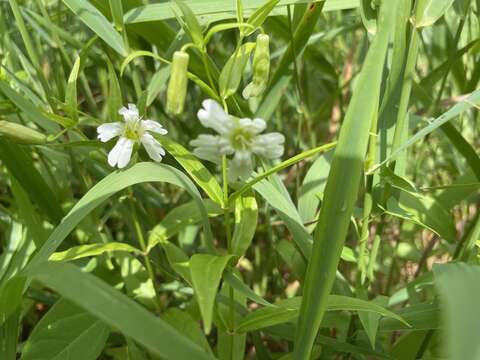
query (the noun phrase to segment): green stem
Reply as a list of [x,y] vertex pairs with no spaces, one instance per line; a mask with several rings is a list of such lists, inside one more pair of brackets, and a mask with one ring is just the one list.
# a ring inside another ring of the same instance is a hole
[[[230,215],[228,199],[228,161],[225,155],[222,158],[222,179],[223,183],[224,205],[224,222],[227,244],[228,253],[231,254],[233,253],[232,244],[232,238],[230,220]],[[233,334],[235,327],[235,304],[234,291],[233,287],[229,287],[229,309],[230,323],[231,329],[229,329],[230,350],[231,350],[230,358],[233,359],[234,357],[233,350],[234,334]]]
[[[155,273],[150,260],[147,250],[147,245],[143,233],[143,231],[138,218],[138,214],[135,207],[134,200],[130,198],[129,205],[133,219],[134,227],[137,239],[142,251],[146,269],[155,291],[155,304],[156,310],[159,314],[162,309],[162,302],[160,298],[159,290],[157,285]],[[131,189],[130,194],[133,198],[133,192]]]
[[264,172],[258,175],[252,180],[248,182],[244,185],[238,190],[232,193],[228,200],[231,203],[238,197],[253,187],[254,185],[273,174],[278,172],[303,160],[317,154],[328,151],[336,146],[338,142],[332,142],[315,148],[310,150],[305,151],[293,157],[286,160]]
[[29,56],[39,80],[42,86],[44,93],[45,97],[51,108],[53,111],[55,108],[55,104],[52,99],[53,94],[46,78],[41,68],[40,59],[38,55],[26,26],[22,15],[20,9],[16,0],[9,0],[10,5],[19,31],[21,35],[23,41],[28,55]]
[[214,82],[210,69],[208,62],[208,56],[205,49],[202,49],[201,52],[202,55],[201,56],[204,67],[207,74],[208,80],[210,84],[211,89],[215,91],[216,94],[217,92],[219,99],[220,97],[220,95],[219,95]]

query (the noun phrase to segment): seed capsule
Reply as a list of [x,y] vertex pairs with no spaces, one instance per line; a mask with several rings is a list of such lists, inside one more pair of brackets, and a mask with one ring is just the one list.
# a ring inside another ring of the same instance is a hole
[[171,73],[167,91],[167,102],[166,111],[177,116],[183,112],[186,97],[188,81],[188,70],[189,56],[186,52],[180,51],[174,52],[171,69]]
[[8,138],[14,142],[17,143],[35,145],[45,144],[47,141],[47,137],[43,134],[28,127],[15,123],[7,121],[2,120],[0,123],[0,135]]
[[256,45],[253,63],[253,78],[251,83],[247,85],[242,94],[245,99],[252,97],[256,97],[262,94],[266,89],[269,77],[270,67],[270,59],[269,40],[269,36],[265,34],[261,34],[257,36]]

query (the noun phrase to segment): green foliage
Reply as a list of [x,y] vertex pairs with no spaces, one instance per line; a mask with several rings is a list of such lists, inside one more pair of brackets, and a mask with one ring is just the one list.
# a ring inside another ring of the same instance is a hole
[[246,359],[477,359],[480,350],[477,342],[480,263],[480,158],[479,113],[480,99],[479,0],[180,0],[168,1],[118,0],[0,1],[0,359],[87,359],[114,360],[199,359],[239,360]]
[[25,360],[42,358],[55,359],[59,359],[63,358],[92,360],[97,359],[104,347],[110,331],[108,326],[88,312],[63,299],[58,301],[38,323],[24,347],[21,358]]

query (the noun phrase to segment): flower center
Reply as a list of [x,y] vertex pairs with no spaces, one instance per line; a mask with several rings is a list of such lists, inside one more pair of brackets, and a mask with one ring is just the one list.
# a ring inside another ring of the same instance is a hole
[[139,120],[131,120],[126,122],[123,133],[123,136],[131,140],[138,141],[141,137],[143,133],[143,131]]
[[230,135],[230,142],[232,147],[236,150],[248,150],[251,148],[253,139],[253,134],[241,128],[235,128]]

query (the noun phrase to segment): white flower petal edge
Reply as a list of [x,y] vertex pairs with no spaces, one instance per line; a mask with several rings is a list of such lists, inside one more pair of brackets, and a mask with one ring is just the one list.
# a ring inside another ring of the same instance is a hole
[[270,159],[275,159],[279,158],[283,155],[285,138],[283,134],[275,132],[257,136],[255,139],[252,149],[254,153],[265,158]]
[[151,159],[152,159],[157,162],[160,162],[165,154],[165,151],[159,142],[151,135],[147,133],[145,133],[141,138],[141,142]]
[[135,104],[130,104],[132,103],[128,104],[128,108],[124,107],[121,108],[118,113],[123,116],[125,121],[133,121],[139,119],[139,112]]
[[246,181],[251,174],[253,170],[253,164],[252,160],[251,153],[247,151],[239,151],[235,153],[235,154],[233,159],[229,162],[229,170],[228,174],[229,178],[229,181],[235,181],[239,178]]
[[227,114],[219,104],[213,100],[209,99],[202,103],[203,108],[199,110],[198,117],[203,126],[210,128],[216,131],[220,135],[209,135],[205,134],[199,135],[196,139],[191,141],[190,144],[194,148],[193,153],[198,157],[202,159],[218,163],[223,155],[233,155],[233,159],[229,160],[229,180],[234,181],[238,179],[246,180],[253,171],[254,163],[252,156],[255,155],[268,159],[275,159],[279,158],[283,155],[285,138],[281,133],[269,133],[260,135],[266,128],[266,123],[263,119],[257,118],[254,119],[244,118],[239,119]]
[[97,128],[98,138],[103,142],[107,142],[116,137],[120,137],[116,144],[109,153],[108,158],[109,165],[113,167],[118,166],[119,169],[126,167],[130,161],[135,143],[141,143],[152,160],[160,162],[165,154],[165,151],[161,145],[149,132],[165,135],[168,132],[162,125],[155,121],[151,120],[141,120],[138,109],[134,104],[128,104],[128,108],[123,107],[119,110],[119,114],[123,116],[123,122],[104,123]]
[[216,101],[209,99],[202,102],[203,109],[199,110],[197,116],[200,121],[204,127],[211,128],[220,134],[224,134],[228,132],[230,127],[230,117]]
[[120,137],[116,144],[110,152],[108,156],[108,161],[109,165],[113,167],[117,166],[121,169],[125,167],[130,161],[133,148],[134,144],[134,141],[124,137]]
[[120,122],[114,122],[110,123],[105,123],[101,125],[97,128],[98,136],[99,140],[103,142],[107,142],[115,137],[119,136],[122,132],[123,130],[123,124]]
[[149,131],[157,133],[161,135],[165,135],[169,132],[165,129],[164,129],[162,125],[155,121],[151,120],[142,120],[141,123],[145,131]]

